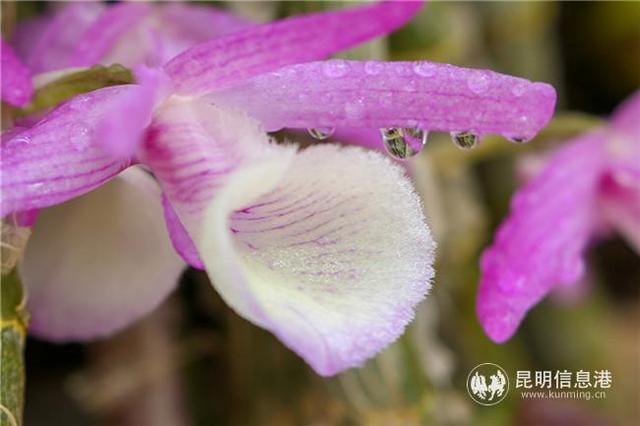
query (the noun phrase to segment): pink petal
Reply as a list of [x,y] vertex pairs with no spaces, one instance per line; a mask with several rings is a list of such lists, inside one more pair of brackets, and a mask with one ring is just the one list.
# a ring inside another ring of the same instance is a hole
[[78,96],[63,104],[48,114],[32,128],[21,131],[2,144],[0,162],[2,177],[0,188],[1,200],[0,213],[3,217],[8,213],[45,207],[60,203],[87,192],[99,186],[116,175],[129,165],[129,160],[116,160],[104,150],[103,144],[95,135],[97,125],[113,110],[113,102],[119,95],[133,89],[132,84],[106,88]]
[[553,114],[556,98],[555,91],[549,84],[537,83],[485,70],[465,69],[445,64],[396,62],[331,60],[290,66],[271,73],[261,75],[240,86],[212,94],[212,99],[217,102],[245,109],[253,116],[261,120],[268,129],[287,127],[358,127],[362,128],[403,127],[420,127],[427,130],[446,131],[473,131],[480,134],[496,133],[511,137],[530,139],[547,124]]
[[285,169],[263,164],[250,164],[234,170],[207,209],[198,244],[203,261],[215,287],[229,305],[248,320],[271,331],[323,376],[333,375],[347,368],[358,366],[399,337],[412,318],[415,305],[424,298],[433,274],[434,244],[424,220],[420,202],[403,170],[385,156],[357,148],[324,144],[308,148],[295,156]]
[[16,39],[19,43],[18,50],[34,73],[40,73],[70,67],[70,56],[84,32],[90,25],[104,11],[104,4],[97,2],[70,2],[62,5],[61,9],[55,13],[45,17],[20,23],[17,30]]
[[159,70],[141,66],[136,68],[136,79],[138,83],[129,90],[123,92],[113,101],[111,113],[105,116],[105,120],[97,127],[98,139],[105,144],[105,149],[116,158],[128,158],[132,156],[141,141],[146,127],[150,124],[154,108],[158,102],[164,98],[169,92],[170,83],[166,74]]
[[197,269],[204,269],[204,265],[198,253],[194,243],[171,204],[168,198],[163,193],[162,202],[164,216],[171,241],[176,251],[184,260],[189,265]]
[[67,203],[42,211],[29,241],[20,270],[28,295],[28,309],[31,314],[30,331],[39,336],[58,341],[89,339],[113,333],[154,309],[175,288],[184,265],[172,248],[164,224],[158,187],[150,176],[142,170],[133,168],[124,172],[116,179],[99,189]]
[[582,277],[584,270],[584,252],[596,225],[596,206],[601,175],[606,164],[604,153],[605,140],[602,131],[583,136],[567,144],[550,156],[545,168],[513,197],[510,216],[500,225],[492,246],[483,253],[481,263],[481,277],[476,306],[481,325],[492,340],[502,342],[511,337],[527,311],[536,304],[555,286],[561,284],[573,284]]
[[619,167],[609,172],[606,176],[602,185],[601,206],[603,214],[608,223],[624,237],[640,255],[640,162],[636,162],[635,167]]
[[151,6],[143,3],[120,3],[105,9],[107,10],[83,32],[75,49],[73,54],[70,58],[70,66],[90,66],[101,62],[101,59],[110,51],[126,32],[138,23],[153,10]]
[[227,87],[259,74],[273,70],[289,64],[319,59],[372,38],[392,31],[407,22],[421,7],[421,2],[389,2],[369,5],[331,12],[319,13],[289,18],[234,33],[193,47],[170,61],[165,67],[167,72],[174,80],[179,93],[196,95]]
[[15,106],[25,106],[30,100],[33,90],[30,70],[18,59],[13,50],[4,40],[0,38],[1,49],[1,64],[0,68],[1,72],[1,96],[3,101]]

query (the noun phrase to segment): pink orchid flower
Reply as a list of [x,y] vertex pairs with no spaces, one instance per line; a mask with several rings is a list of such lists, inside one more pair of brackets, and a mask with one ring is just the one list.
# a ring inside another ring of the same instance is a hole
[[631,245],[640,253],[640,91],[626,101],[614,114],[608,125],[575,138],[551,154],[540,172],[515,194],[511,204],[511,213],[498,229],[492,246],[483,253],[481,263],[482,274],[478,292],[476,307],[480,322],[488,336],[496,342],[504,342],[512,336],[528,310],[535,305],[555,287],[573,285],[583,277],[585,270],[585,255],[589,242],[602,231],[603,226],[615,229],[628,239]]
[[[403,171],[385,156],[358,148],[321,144],[299,151],[295,145],[274,145],[265,130],[286,127],[371,128],[420,126],[441,131],[465,130],[531,137],[549,121],[556,101],[553,87],[491,72],[430,63],[334,61],[299,63],[320,58],[403,25],[421,6],[411,1],[378,4],[291,18],[238,31],[188,49],[157,69],[137,68],[138,84],[105,88],[70,99],[31,128],[15,134],[2,146],[2,215],[54,206],[42,211],[20,268],[28,293],[34,333],[56,340],[84,339],[112,333],[152,309],[174,288],[183,264],[169,249],[169,238],[186,263],[205,269],[222,298],[243,317],[273,333],[322,375],[330,375],[361,364],[399,336],[412,317],[416,304],[426,296],[433,273],[434,243],[423,216],[419,200]],[[149,174],[137,166],[122,172],[137,161],[150,170],[162,189],[162,196]],[[160,229],[163,214],[160,197],[169,234]]]

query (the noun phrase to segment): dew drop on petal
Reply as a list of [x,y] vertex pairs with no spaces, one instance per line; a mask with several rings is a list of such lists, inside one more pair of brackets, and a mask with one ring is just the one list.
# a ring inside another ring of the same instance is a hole
[[328,60],[323,65],[323,71],[326,76],[331,77],[338,78],[336,77],[341,77],[347,74],[349,65],[343,60]]
[[9,143],[13,145],[16,144],[27,144],[31,143],[31,139],[29,137],[25,136],[21,136],[19,135],[9,140]]
[[471,149],[477,146],[479,139],[478,135],[472,132],[468,131],[464,131],[460,132],[452,132],[450,133],[452,141],[458,148],[465,149]]
[[80,124],[74,124],[71,129],[70,136],[70,141],[76,150],[80,151],[84,151],[89,145],[90,139],[89,134],[89,130],[84,126]]
[[354,119],[359,118],[363,116],[365,111],[365,108],[363,100],[359,99],[354,101],[346,103],[344,109],[345,109],[345,113],[349,118]]
[[415,127],[410,128],[385,128],[380,130],[385,148],[391,157],[398,160],[404,160],[418,154],[426,144],[428,139],[428,132]]
[[416,62],[413,66],[413,71],[417,74],[423,77],[430,77],[434,75],[436,70],[434,65],[430,63],[426,62]]
[[480,72],[474,72],[467,80],[467,84],[470,90],[475,93],[478,94],[484,93],[489,87],[489,80],[487,75],[483,72],[479,71]]
[[364,65],[364,70],[366,74],[371,75],[375,75],[379,74],[382,70],[384,66],[385,65],[379,61],[369,60],[371,61],[367,61]]
[[326,128],[310,128],[308,129],[308,133],[315,139],[319,140],[323,140],[328,138],[331,137],[335,130],[335,128],[328,127]]

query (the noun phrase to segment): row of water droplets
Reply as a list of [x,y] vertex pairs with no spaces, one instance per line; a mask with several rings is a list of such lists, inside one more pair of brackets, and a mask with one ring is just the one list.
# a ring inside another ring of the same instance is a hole
[[[386,150],[391,157],[402,160],[409,158],[419,153],[428,142],[429,132],[414,125],[413,127],[392,127],[380,129],[380,133]],[[480,136],[472,131],[456,131],[449,134],[455,146],[461,149],[468,150],[477,146],[480,140]],[[395,72],[410,73],[412,72],[421,77],[430,77],[436,74],[438,66],[448,66],[425,62],[415,62],[409,67],[404,68],[394,67]],[[348,62],[340,59],[334,59],[323,63],[323,72],[327,77],[338,78],[348,75],[350,66]],[[485,92],[489,87],[490,81],[488,75],[481,70],[469,76],[467,83],[470,90],[477,94]],[[364,63],[364,72],[369,75],[381,74],[386,66],[384,62],[372,60]],[[335,130],[334,128],[312,128],[307,130],[311,136],[319,140],[323,140],[332,136]],[[514,86],[514,95],[519,96],[524,90],[524,85]],[[516,143],[528,142],[525,138],[514,137],[508,139]]]
[[[420,152],[428,142],[429,132],[418,127],[411,127],[405,128],[396,127],[384,128],[379,130],[387,153],[393,158],[403,160],[414,156]],[[458,131],[450,133],[451,139],[455,146],[464,150],[468,150],[477,146],[480,140],[480,136],[470,131]],[[307,130],[311,136],[318,140],[323,140],[332,136],[335,130],[334,128],[312,128]],[[523,143],[528,141],[522,138],[510,138],[509,140],[515,143]]]

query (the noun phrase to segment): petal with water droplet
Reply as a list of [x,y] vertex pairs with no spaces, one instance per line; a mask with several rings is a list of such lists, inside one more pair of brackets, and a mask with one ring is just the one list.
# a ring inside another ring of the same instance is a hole
[[106,116],[114,112],[113,105],[118,96],[134,89],[133,85],[121,85],[102,89],[72,98],[49,113],[33,127],[14,134],[3,142],[0,164],[3,179],[0,183],[0,207],[2,216],[12,212],[47,207],[70,199],[94,189],[113,177],[129,165],[129,159],[117,160],[104,149],[104,143],[99,140],[96,129]]
[[[550,86],[492,72],[461,68],[445,64],[428,63],[433,74],[428,77],[418,73],[416,63],[386,62],[379,72],[374,74],[367,70],[367,62],[345,61],[349,71],[339,78],[326,76],[324,61],[295,65],[256,77],[244,84],[233,88],[212,93],[210,97],[217,102],[245,109],[253,116],[261,120],[268,129],[277,129],[285,127],[354,127],[367,128],[412,127],[417,123],[427,131],[471,131],[478,134],[496,133],[508,136],[517,135],[524,138],[531,138],[548,123],[553,113],[556,99],[555,90]],[[522,93],[516,97],[512,90],[515,85],[522,86]],[[469,86],[469,79],[475,82],[472,90]],[[481,83],[476,82],[479,74]],[[405,70],[398,74],[397,69]]]
[[583,258],[586,247],[597,226],[596,208],[598,200],[600,179],[606,164],[604,153],[605,141],[602,130],[580,137],[568,143],[549,156],[545,167],[513,196],[509,217],[500,225],[492,245],[484,251],[481,261],[481,276],[476,304],[476,309],[482,326],[489,337],[496,342],[503,342],[512,336],[527,311],[541,300],[555,285],[575,283],[583,274]]
[[90,339],[110,334],[127,325],[155,308],[176,286],[184,265],[172,248],[164,224],[160,203],[160,191],[150,175],[138,168],[131,168],[100,189],[58,206],[41,211],[26,250],[20,269],[28,294],[28,308],[31,315],[30,332],[49,339],[61,341]]
[[386,2],[339,10],[292,17],[230,34],[195,46],[184,52],[172,60],[164,68],[173,79],[179,94],[202,94],[238,83],[258,74],[275,70],[286,65],[324,58],[333,53],[350,47],[372,38],[394,30],[411,19],[421,6],[421,2]]

